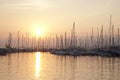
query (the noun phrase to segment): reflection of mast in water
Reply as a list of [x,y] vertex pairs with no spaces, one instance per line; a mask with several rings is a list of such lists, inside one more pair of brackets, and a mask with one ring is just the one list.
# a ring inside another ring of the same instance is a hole
[[109,80],[114,80],[114,58],[109,58]]
[[111,58],[109,58],[109,80],[111,80]]
[[115,61],[115,58],[112,58],[111,67],[111,79],[114,80],[114,75],[115,77],[114,72],[114,67],[115,63],[114,65]]
[[72,59],[71,66],[71,74],[72,78],[70,79],[75,80],[76,67],[77,63],[76,65],[76,61],[77,57],[73,57]]
[[20,72],[19,67],[20,69],[19,65],[20,67],[20,56],[18,52],[17,57],[17,72],[19,73]]
[[11,59],[12,61],[11,55],[8,55],[8,77],[11,73],[10,71],[11,69]]
[[64,80],[66,80],[67,79],[66,74],[67,74],[66,71],[66,56],[64,56]]
[[100,68],[99,57],[97,55],[96,59],[97,61],[96,65],[97,63],[97,70],[96,68],[97,72],[97,79],[101,79],[99,77],[100,74],[99,73]]
[[62,71],[63,67],[62,66],[62,61],[63,61],[62,57],[59,56],[60,60],[60,76],[61,80],[63,76],[62,74]]
[[103,57],[101,57],[101,80],[103,80],[103,75],[104,77],[103,70]]
[[120,61],[118,57],[118,80],[120,79],[119,77],[120,71]]

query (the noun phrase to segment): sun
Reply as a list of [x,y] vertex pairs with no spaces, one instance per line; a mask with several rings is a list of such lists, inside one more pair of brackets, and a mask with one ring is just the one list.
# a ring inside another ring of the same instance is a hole
[[43,34],[42,30],[38,29],[36,29],[35,32],[36,36],[39,37],[43,35],[42,32]]
[[44,25],[33,24],[30,29],[31,33],[31,34],[37,38],[43,37],[47,36],[46,35],[47,30],[46,32],[47,29],[45,25]]

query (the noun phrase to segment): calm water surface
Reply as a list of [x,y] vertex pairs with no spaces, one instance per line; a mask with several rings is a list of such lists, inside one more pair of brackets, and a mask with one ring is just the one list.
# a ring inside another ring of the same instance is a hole
[[48,53],[36,52],[34,53],[19,53],[8,54],[5,56],[0,56],[0,80],[120,80],[120,58],[115,58],[101,57],[93,56],[95,57],[87,56],[80,56],[76,57],[70,56],[59,56],[50,54]]

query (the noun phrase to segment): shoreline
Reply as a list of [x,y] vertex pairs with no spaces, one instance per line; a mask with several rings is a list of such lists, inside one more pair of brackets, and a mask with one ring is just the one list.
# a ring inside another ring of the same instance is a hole
[[107,49],[101,50],[102,49],[94,50],[79,50],[75,49],[71,50],[63,50],[49,49],[10,49],[0,48],[0,55],[5,55],[10,53],[23,52],[49,52],[50,54],[59,55],[63,55],[78,56],[100,56],[115,57],[120,57],[120,50],[110,49],[111,50]]

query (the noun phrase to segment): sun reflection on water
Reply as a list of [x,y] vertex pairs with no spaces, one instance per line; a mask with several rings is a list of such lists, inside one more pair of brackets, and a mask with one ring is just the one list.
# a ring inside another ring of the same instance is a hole
[[35,77],[38,78],[40,77],[40,73],[41,65],[41,57],[40,52],[36,52],[35,57]]

